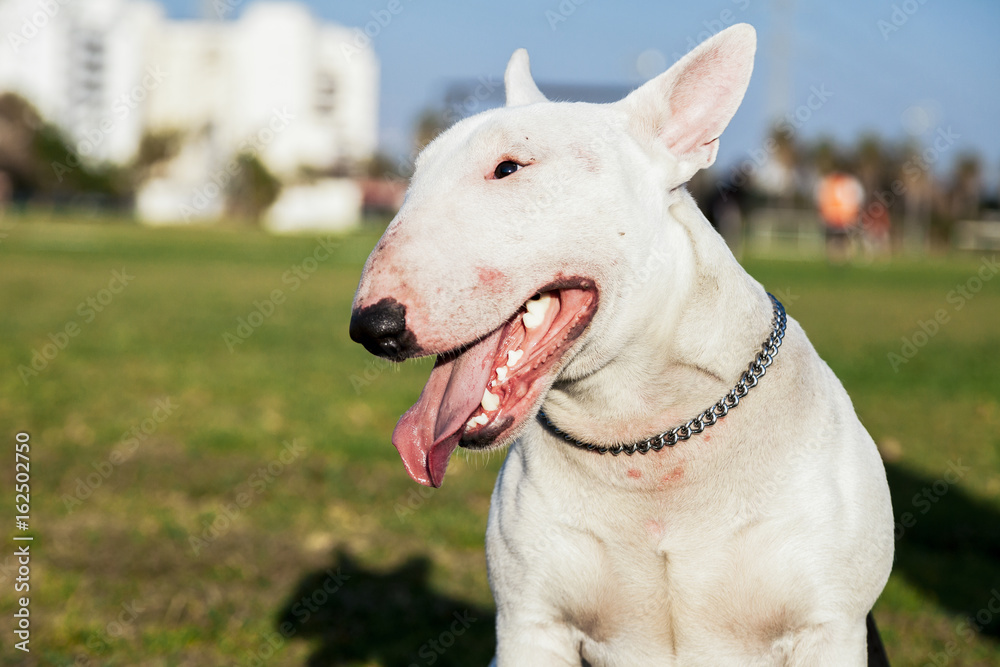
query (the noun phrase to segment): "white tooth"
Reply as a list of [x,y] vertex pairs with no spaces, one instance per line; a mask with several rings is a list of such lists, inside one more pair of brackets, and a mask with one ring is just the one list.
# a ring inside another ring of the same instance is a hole
[[530,300],[526,302],[526,306],[527,312],[523,315],[522,320],[526,329],[532,329],[540,326],[544,319],[551,301],[551,295],[546,293],[536,300]]
[[466,425],[467,428],[472,428],[478,424],[474,418],[468,421]]
[[541,325],[544,316],[536,314],[529,311],[522,316],[522,322],[526,329],[533,329]]
[[496,369],[496,374],[500,382],[505,381],[507,374],[508,370],[506,366],[501,366]]
[[535,312],[545,312],[552,298],[550,293],[547,292],[542,294],[536,299],[533,298],[526,302],[526,307],[528,311]]
[[524,354],[523,350],[517,349],[519,350],[512,350],[508,352],[508,359],[506,365],[509,368],[513,368],[521,358]]
[[486,414],[481,414],[471,420],[473,422],[478,425],[484,425],[490,420]]
[[496,410],[499,406],[500,401],[499,396],[492,394],[487,388],[484,393],[481,405],[484,410],[488,412]]

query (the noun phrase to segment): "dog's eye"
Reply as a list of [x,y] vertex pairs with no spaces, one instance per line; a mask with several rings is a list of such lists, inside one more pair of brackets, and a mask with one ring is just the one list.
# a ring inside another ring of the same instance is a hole
[[513,161],[506,160],[499,163],[495,169],[494,176],[496,179],[500,179],[514,173],[523,166]]

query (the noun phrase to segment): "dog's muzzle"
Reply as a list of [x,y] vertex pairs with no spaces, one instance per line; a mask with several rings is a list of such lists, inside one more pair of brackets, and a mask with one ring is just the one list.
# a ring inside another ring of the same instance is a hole
[[349,330],[351,339],[361,344],[371,353],[391,360],[400,361],[414,355],[416,350],[415,337],[406,327],[405,306],[392,298],[384,298],[376,303],[353,311]]

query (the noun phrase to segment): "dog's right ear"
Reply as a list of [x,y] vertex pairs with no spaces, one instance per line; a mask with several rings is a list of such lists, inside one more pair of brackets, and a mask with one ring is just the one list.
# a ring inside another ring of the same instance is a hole
[[518,106],[547,101],[545,97],[538,89],[531,75],[528,53],[522,48],[515,51],[508,62],[504,78],[507,107]]
[[681,182],[686,182],[698,171],[714,163],[718,149],[718,138],[730,121],[742,101],[751,75],[756,44],[756,32],[749,24],[737,24],[715,35],[695,48],[665,72],[640,87],[619,103],[625,108],[633,133],[642,140],[647,140],[664,145],[679,163]]

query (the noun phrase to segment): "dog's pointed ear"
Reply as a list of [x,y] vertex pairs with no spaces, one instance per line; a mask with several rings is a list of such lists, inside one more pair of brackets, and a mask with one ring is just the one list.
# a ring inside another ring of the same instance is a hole
[[547,101],[545,97],[538,89],[531,75],[528,53],[522,48],[515,51],[511,57],[506,68],[504,79],[506,95],[506,107],[518,106]]
[[756,32],[749,24],[737,24],[706,40],[666,71],[634,91],[621,102],[628,114],[632,131],[642,140],[656,141],[665,146],[680,163],[682,182],[686,182],[698,171],[714,163],[718,149],[718,138],[730,121],[742,101],[750,79],[756,45]]

